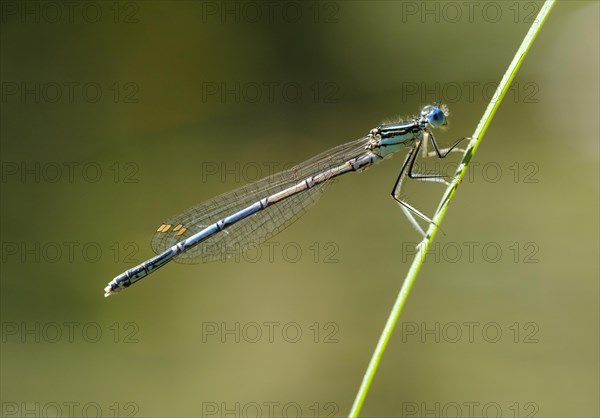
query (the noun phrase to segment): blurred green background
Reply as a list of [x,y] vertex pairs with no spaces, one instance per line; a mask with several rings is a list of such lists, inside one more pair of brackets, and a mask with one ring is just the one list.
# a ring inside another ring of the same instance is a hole
[[[172,263],[115,298],[103,299],[102,288],[116,275],[153,255],[148,243],[161,221],[195,204],[364,134],[382,122],[409,116],[434,99],[446,102],[451,110],[449,129],[436,135],[444,145],[473,132],[497,84],[538,11],[541,2],[193,2],[1,2],[1,323],[1,403],[3,416],[257,416],[346,416],[419,239],[389,195],[403,157],[397,156],[364,173],[345,176],[333,185],[314,209],[256,253],[222,262],[189,266]],[[599,416],[598,166],[599,150],[599,2],[561,1],[556,5],[501,106],[446,217],[432,254],[426,261],[363,408],[363,416]],[[409,197],[431,214],[444,188],[420,183],[409,190]]]

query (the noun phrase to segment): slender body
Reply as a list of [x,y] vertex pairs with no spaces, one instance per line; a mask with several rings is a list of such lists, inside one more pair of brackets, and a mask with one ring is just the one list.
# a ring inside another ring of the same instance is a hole
[[[361,139],[339,146],[289,170],[279,173],[215,198],[167,221],[159,227],[152,241],[153,248],[158,255],[124,272],[109,282],[105,289],[106,297],[131,285],[174,259],[184,262],[211,261],[225,252],[227,246],[235,245],[239,248],[250,243],[259,243],[277,234],[303,214],[305,210],[315,202],[324,190],[324,186],[333,179],[344,174],[363,170],[404,148],[410,148],[392,192],[392,197],[396,200],[415,227],[422,232],[413,215],[431,222],[426,216],[399,198],[400,187],[406,175],[421,180],[446,182],[438,176],[425,176],[412,173],[414,163],[424,139],[429,136],[439,158],[445,157],[458,143],[441,153],[430,131],[430,127],[437,127],[447,124],[445,108],[428,105],[423,108],[420,115],[412,120],[379,126]],[[199,244],[210,242],[210,246],[198,249]],[[216,255],[207,251],[209,247],[216,250]]]

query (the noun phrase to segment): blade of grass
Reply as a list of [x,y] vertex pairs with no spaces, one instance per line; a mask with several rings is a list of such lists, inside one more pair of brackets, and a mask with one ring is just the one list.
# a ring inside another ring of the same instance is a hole
[[381,359],[403,308],[430,246],[444,217],[450,202],[458,186],[461,182],[471,159],[478,147],[490,123],[492,118],[509,88],[510,84],[547,17],[556,0],[546,0],[536,19],[529,30],[497,88],[480,121],[466,149],[462,160],[457,169],[454,179],[450,184],[441,200],[433,218],[433,222],[429,227],[425,239],[418,245],[417,252],[404,281],[373,354],[349,414],[350,417],[358,417],[367,394],[369,390]]

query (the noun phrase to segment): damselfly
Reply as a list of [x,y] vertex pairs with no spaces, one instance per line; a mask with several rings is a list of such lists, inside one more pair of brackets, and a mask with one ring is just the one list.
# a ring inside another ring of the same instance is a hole
[[[105,289],[105,297],[128,287],[172,260],[185,263],[194,263],[219,259],[224,252],[236,248],[242,250],[250,244],[259,244],[273,237],[295,221],[318,200],[331,180],[345,173],[361,171],[404,148],[409,149],[391,194],[411,223],[421,234],[426,235],[416,219],[417,217],[432,224],[432,220],[400,197],[401,188],[406,178],[449,184],[441,175],[425,175],[413,172],[417,155],[445,158],[465,137],[447,149],[440,149],[430,129],[446,125],[448,112],[446,106],[428,105],[423,107],[419,115],[410,120],[381,125],[362,138],[336,147],[288,170],[280,172],[212,199],[166,221],[158,228],[152,240],[152,248],[158,255],[121,274],[108,283]],[[427,140],[433,145],[434,152],[426,152]]]

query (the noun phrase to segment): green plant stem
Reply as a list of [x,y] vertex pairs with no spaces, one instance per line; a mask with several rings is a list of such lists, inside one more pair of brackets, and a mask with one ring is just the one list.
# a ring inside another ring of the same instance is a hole
[[541,28],[556,0],[547,0],[541,9],[536,19],[529,30],[497,88],[493,97],[486,109],[466,149],[462,160],[458,167],[454,178],[447,188],[433,217],[433,222],[429,227],[424,240],[418,245],[416,254],[401,288],[373,354],[350,412],[349,417],[358,417],[384,352],[400,315],[430,246],[444,217],[450,202],[463,178],[471,158],[477,149],[495,113],[506,93],[512,80]]

